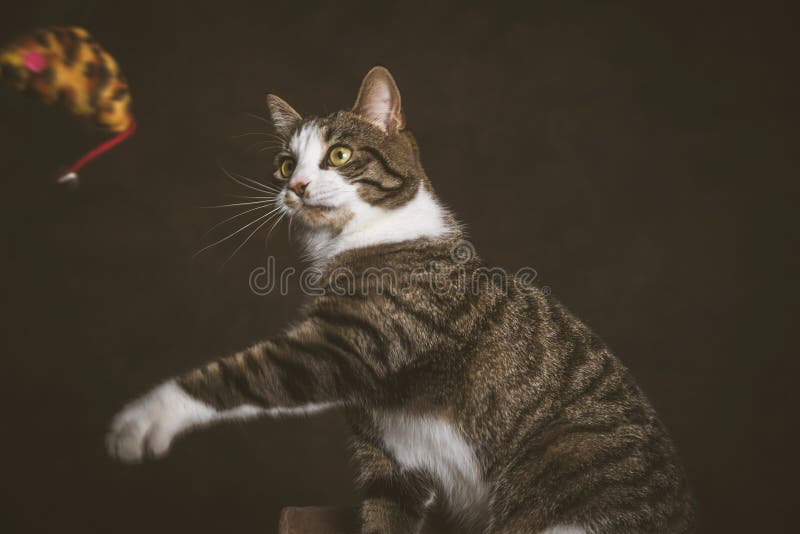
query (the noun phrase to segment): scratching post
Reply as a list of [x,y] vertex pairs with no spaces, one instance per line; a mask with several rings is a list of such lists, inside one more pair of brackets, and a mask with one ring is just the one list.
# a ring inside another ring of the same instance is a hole
[[[282,510],[279,526],[279,534],[358,534],[359,530],[358,512],[356,508],[326,507],[287,507]],[[429,527],[423,529],[423,534],[442,534],[442,530],[433,530]]]
[[358,522],[357,511],[352,508],[318,507],[287,507],[282,510],[279,527],[279,534],[356,534],[358,530]]

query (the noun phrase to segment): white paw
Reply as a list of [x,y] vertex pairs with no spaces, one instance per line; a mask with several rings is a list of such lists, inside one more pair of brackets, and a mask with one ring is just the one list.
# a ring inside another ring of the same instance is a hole
[[191,397],[172,380],[155,388],[149,393],[127,405],[113,419],[106,441],[108,451],[111,456],[127,462],[139,462],[144,456],[161,457],[167,452],[173,439],[176,435],[192,426],[209,422],[214,418],[215,410]]

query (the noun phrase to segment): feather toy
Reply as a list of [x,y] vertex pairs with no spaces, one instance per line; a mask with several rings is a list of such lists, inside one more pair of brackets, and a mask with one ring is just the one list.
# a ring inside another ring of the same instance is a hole
[[116,61],[85,29],[77,27],[55,27],[33,31],[0,50],[0,81],[17,91],[29,94],[48,105],[60,104],[73,114],[92,122],[98,127],[115,135],[88,152],[70,167],[64,175],[58,179],[59,183],[76,183],[79,171],[88,163],[132,135],[136,129],[136,123],[131,112],[131,97],[128,84]]

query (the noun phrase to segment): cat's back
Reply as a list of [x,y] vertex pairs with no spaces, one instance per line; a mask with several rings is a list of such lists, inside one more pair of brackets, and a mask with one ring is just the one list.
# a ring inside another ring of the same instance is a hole
[[464,414],[463,426],[479,446],[488,477],[496,481],[494,502],[504,510],[536,501],[542,525],[548,524],[555,517],[571,516],[576,524],[587,524],[589,516],[600,531],[631,532],[689,532],[692,527],[692,503],[684,474],[669,434],[629,372],[597,335],[556,300],[539,289],[514,282],[503,288],[488,283],[483,290],[494,311],[474,341],[465,375],[465,392],[456,413]]

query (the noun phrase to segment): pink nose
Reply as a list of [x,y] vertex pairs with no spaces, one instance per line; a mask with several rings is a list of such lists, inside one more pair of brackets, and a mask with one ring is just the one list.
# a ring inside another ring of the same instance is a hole
[[299,179],[290,184],[290,187],[299,197],[303,197],[306,191],[307,187],[310,181],[306,179]]

